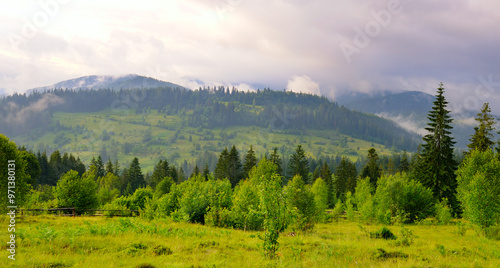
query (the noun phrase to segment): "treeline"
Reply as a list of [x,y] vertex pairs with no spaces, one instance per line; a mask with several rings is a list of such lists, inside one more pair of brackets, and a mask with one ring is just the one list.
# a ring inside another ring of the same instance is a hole
[[[44,93],[20,94],[4,97],[0,101],[0,125],[3,126],[2,132],[12,136],[23,133],[28,129],[37,131],[54,129],[54,124],[50,124],[52,113],[56,111],[71,112],[98,112],[106,109],[123,110],[131,109],[140,114],[154,110],[167,115],[179,115],[185,125],[208,128],[251,125],[268,128],[272,131],[281,130],[289,130],[302,131],[306,129],[331,129],[353,137],[407,150],[416,150],[420,137],[401,128],[391,121],[372,115],[350,110],[323,97],[307,94],[277,91],[266,89],[255,92],[244,92],[222,87],[213,87],[191,91],[179,88],[156,88],[136,90],[124,90],[114,91],[109,89],[91,90],[69,90],[55,89]],[[37,109],[29,109],[30,106],[41,107]]]

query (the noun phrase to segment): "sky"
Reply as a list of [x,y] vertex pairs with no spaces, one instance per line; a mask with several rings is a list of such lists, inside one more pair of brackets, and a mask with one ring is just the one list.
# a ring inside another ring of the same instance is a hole
[[333,100],[346,93],[369,93],[416,90],[434,94],[439,83],[443,81],[452,110],[469,109],[478,110],[484,102],[490,101],[494,112],[500,113],[500,0],[418,0],[362,0],[256,0],[110,1],[40,0],[12,1],[0,0],[0,90],[10,94],[87,75],[110,75],[139,74],[175,83],[194,89],[204,85],[232,85],[244,90],[268,87],[272,89],[311,93],[325,96]]

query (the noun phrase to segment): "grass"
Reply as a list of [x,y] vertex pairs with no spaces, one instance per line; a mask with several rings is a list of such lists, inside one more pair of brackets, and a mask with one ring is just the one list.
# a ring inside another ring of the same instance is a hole
[[[277,128],[270,133],[268,129],[254,126],[207,129],[194,128],[187,126],[183,126],[181,116],[169,116],[153,111],[147,114],[135,114],[133,110],[118,113],[108,110],[99,112],[93,113],[67,113],[57,112],[53,114],[53,125],[56,121],[65,126],[71,126],[74,130],[61,130],[56,132],[32,133],[17,137],[10,137],[18,144],[23,144],[35,150],[51,150],[59,149],[66,152],[70,152],[79,157],[88,164],[92,157],[96,155],[105,147],[109,156],[113,159],[118,159],[122,167],[130,163],[135,155],[139,158],[143,172],[152,171],[159,158],[164,158],[172,162],[177,162],[177,166],[185,160],[192,162],[206,150],[219,154],[225,148],[237,143],[237,148],[243,155],[252,144],[258,155],[272,152],[273,147],[284,148],[284,152],[287,156],[294,152],[296,144],[302,144],[307,153],[314,158],[321,156],[334,156],[341,154],[355,161],[361,156],[365,156],[369,148],[376,147],[378,155],[388,155],[392,154],[391,150],[382,145],[352,138],[332,130],[307,130],[303,135],[299,133],[291,134]],[[133,150],[126,155],[123,150],[123,146],[126,142],[133,145]],[[152,143],[143,143],[143,139],[147,131],[151,131]],[[103,141],[99,138],[104,130],[110,134],[110,140]],[[234,137],[223,139],[224,134],[237,133]],[[77,126],[83,126],[86,130],[76,131]],[[62,140],[68,140],[66,144],[55,144]],[[341,146],[340,140],[347,140],[346,144]],[[178,138],[174,138],[178,131]],[[188,141],[191,135],[192,141]],[[211,138],[206,141],[205,137]]]
[[[113,218],[81,217],[73,218],[50,216],[30,216],[19,218],[16,228],[17,244],[16,261],[7,259],[6,245],[1,248],[0,267],[500,267],[500,241],[487,239],[472,231],[467,232],[462,236],[457,233],[457,225],[405,225],[404,227],[413,233],[413,242],[408,246],[398,245],[397,241],[371,238],[362,229],[372,233],[379,230],[384,226],[378,225],[365,225],[361,228],[355,223],[342,220],[331,223],[317,225],[314,231],[306,233],[294,233],[287,231],[280,235],[278,256],[274,261],[264,258],[258,232],[253,232],[209,227],[193,224],[173,222],[167,219],[149,221],[138,218]],[[392,232],[399,234],[403,227],[398,226],[389,226]],[[8,238],[7,228],[1,228],[0,237]],[[7,226],[7,218],[2,216],[0,224]]]

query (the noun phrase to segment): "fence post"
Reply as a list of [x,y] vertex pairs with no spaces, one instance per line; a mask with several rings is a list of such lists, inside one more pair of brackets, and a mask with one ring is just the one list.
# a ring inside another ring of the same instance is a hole
[[73,218],[75,218],[76,213],[75,212],[75,207],[73,207],[72,210],[73,214]]

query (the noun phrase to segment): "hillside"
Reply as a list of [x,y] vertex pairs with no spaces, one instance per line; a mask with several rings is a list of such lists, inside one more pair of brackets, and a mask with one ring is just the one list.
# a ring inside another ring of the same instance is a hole
[[236,144],[241,152],[248,150],[250,145],[254,145],[257,152],[268,152],[277,146],[283,155],[287,155],[301,142],[312,157],[345,155],[355,159],[366,154],[367,149],[374,146],[384,155],[398,149],[414,150],[420,141],[420,137],[397,126],[393,122],[376,116],[350,110],[324,98],[312,95],[273,91],[268,89],[251,92],[241,92],[224,88],[207,88],[195,91],[169,87],[134,90],[124,90],[116,91],[109,89],[76,91],[72,90],[50,90],[46,92],[5,97],[0,100],[1,132],[12,138],[19,144],[26,144],[30,149],[52,151],[57,149],[78,154],[85,162],[97,153],[124,162],[129,161],[133,156],[141,156],[141,162],[148,170],[161,157],[180,164],[204,157],[206,162],[211,162],[224,147]]
[[116,90],[125,89],[147,88],[168,87],[182,87],[172,83],[134,74],[127,74],[129,75],[117,76],[93,75],[89,76],[85,76],[56,83],[52,85],[36,88],[28,90],[28,93],[36,92],[44,92],[51,89],[71,89],[75,90],[88,89],[101,89],[99,88]]

